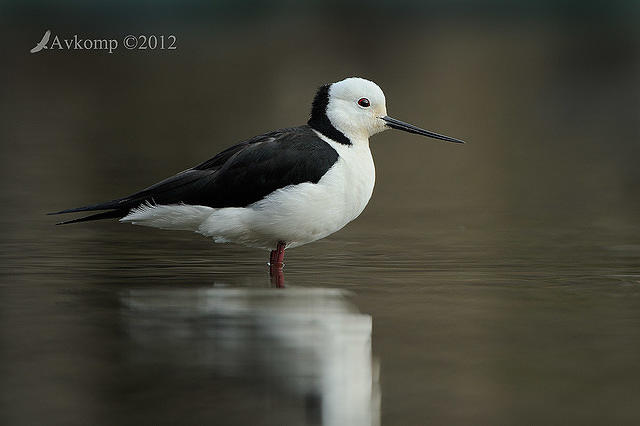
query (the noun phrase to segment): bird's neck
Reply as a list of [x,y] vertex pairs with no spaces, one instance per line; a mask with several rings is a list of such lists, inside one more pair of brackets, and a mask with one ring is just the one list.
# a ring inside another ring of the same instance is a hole
[[318,114],[312,114],[312,115],[308,122],[308,125],[315,130],[330,139],[342,144],[346,145],[350,145],[352,144],[350,140],[344,133],[340,131],[332,124],[325,112]]
[[352,138],[349,140],[349,144],[338,142],[332,138],[329,137],[317,130],[312,128],[319,138],[326,142],[333,147],[337,151],[339,155],[343,156],[343,153],[350,152],[354,154],[361,153],[370,153],[369,139],[365,137],[363,138]]

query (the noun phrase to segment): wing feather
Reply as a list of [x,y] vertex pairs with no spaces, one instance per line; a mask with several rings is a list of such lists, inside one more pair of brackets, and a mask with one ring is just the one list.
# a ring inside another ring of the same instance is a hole
[[111,217],[123,217],[132,209],[144,203],[163,204],[179,204],[202,205],[216,208],[231,207],[244,207],[260,200],[275,190],[291,185],[307,182],[317,183],[326,172],[338,160],[338,154],[332,147],[322,140],[307,125],[294,128],[284,129],[258,136],[226,149],[209,160],[126,197],[98,204],[59,211],[51,214],[101,210],[116,210],[109,215],[96,216],[96,219]]

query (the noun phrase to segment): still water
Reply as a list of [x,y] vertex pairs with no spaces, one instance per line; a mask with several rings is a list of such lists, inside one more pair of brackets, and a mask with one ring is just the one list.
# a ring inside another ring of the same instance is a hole
[[37,423],[50,418],[57,424],[185,423],[196,424],[351,424],[516,423],[525,416],[535,422],[631,423],[638,418],[640,334],[640,287],[638,230],[507,230],[490,232],[458,229],[435,233],[427,240],[401,228],[372,232],[366,227],[355,226],[332,238],[288,253],[284,289],[270,288],[264,253],[238,247],[213,245],[197,236],[162,232],[114,224],[102,224],[50,231],[33,222],[32,226],[51,236],[49,242],[10,240],[4,247],[2,299],[3,345],[1,356],[4,421],[15,424]]
[[[173,55],[27,55],[34,34],[41,35],[43,27],[10,26],[12,43],[2,68],[0,255],[0,423],[80,425],[151,424],[271,425],[640,424],[640,153],[638,33],[617,25],[515,24],[406,23],[372,22],[381,42],[371,45],[367,31],[353,31],[352,21],[330,19],[301,18],[299,37],[291,38],[282,25],[255,22],[180,30],[181,48]],[[271,288],[266,264],[268,253],[229,245],[216,245],[198,235],[103,222],[57,227],[46,212],[119,197],[198,163],[235,142],[272,129],[304,123],[315,86],[359,74],[379,82],[387,96],[390,115],[470,142],[461,147],[388,131],[371,140],[378,178],[372,200],[362,216],[333,237],[287,252],[284,289]],[[257,38],[269,48],[256,47]]]

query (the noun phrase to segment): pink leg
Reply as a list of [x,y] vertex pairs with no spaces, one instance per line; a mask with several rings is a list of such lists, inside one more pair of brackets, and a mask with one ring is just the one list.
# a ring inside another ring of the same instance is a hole
[[277,264],[281,266],[278,267],[283,267],[284,265],[283,261],[284,261],[285,250],[286,244],[283,242],[279,242],[277,248]]
[[278,244],[276,249],[270,252],[270,260],[269,264],[271,269],[276,268],[282,268],[284,264],[283,263],[285,251],[286,243],[280,241]]
[[270,256],[270,272],[271,282],[273,286],[280,288],[284,287],[284,281],[283,266],[284,254],[286,245],[283,241],[279,241],[276,250],[272,250]]

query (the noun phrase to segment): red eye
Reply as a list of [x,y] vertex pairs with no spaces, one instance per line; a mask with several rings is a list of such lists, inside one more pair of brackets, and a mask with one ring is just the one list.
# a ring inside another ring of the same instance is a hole
[[370,105],[370,101],[366,98],[360,98],[357,103],[361,106],[364,107],[369,107]]

